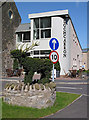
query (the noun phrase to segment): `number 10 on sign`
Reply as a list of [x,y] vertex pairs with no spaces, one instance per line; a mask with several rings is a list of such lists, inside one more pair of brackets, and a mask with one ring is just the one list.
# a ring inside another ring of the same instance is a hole
[[49,56],[49,58],[53,63],[53,76],[52,74],[53,80],[52,80],[54,83],[54,64],[58,62],[59,58],[59,56],[57,52],[56,51],[52,51]]

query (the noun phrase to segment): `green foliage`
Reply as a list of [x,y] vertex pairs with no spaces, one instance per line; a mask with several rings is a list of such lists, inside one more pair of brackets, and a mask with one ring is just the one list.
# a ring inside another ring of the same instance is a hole
[[[41,75],[41,81],[38,82],[45,84],[47,82],[49,82],[49,78],[51,77],[52,63],[49,59],[45,59],[33,58],[27,57],[26,52],[25,52],[21,50],[17,50],[19,49],[11,51],[12,58],[15,58],[15,61],[14,69],[18,67],[17,63],[16,62],[17,62],[16,59],[17,59],[21,67],[22,65],[24,69],[24,70],[26,73],[26,74],[24,79],[26,84],[27,83],[29,82],[31,84],[32,83],[32,79],[34,72],[40,73]],[[55,68],[60,71],[60,66],[59,62],[55,64]]]
[[15,58],[13,62],[13,70],[15,70],[19,68],[19,64],[18,59]]
[[45,84],[50,82],[49,78],[43,78],[37,82],[40,83]]
[[[44,81],[49,82],[49,79],[51,75],[52,65],[52,64],[49,60],[45,59],[32,58],[28,57],[24,59],[22,63],[23,65],[23,67],[26,73],[27,73],[25,77],[26,84],[28,80],[31,79],[31,81],[34,73],[35,71],[36,73],[36,71],[41,74],[41,79],[40,83],[44,83],[43,84],[46,82]],[[42,78],[47,78],[45,80]],[[29,71],[29,75],[28,73]]]
[[33,72],[31,71],[25,74],[24,83],[28,84],[26,83],[28,83],[32,84],[32,80]]
[[19,49],[11,51],[11,54],[12,58],[18,59],[19,65],[22,66],[22,60],[27,57],[26,52],[24,52],[21,50],[17,50]]
[[61,63],[57,62],[54,67],[56,67],[54,68],[58,71],[60,71],[61,67],[60,69],[60,64]]
[[18,59],[25,58],[27,56],[25,52],[22,51],[17,49],[18,50],[15,50],[11,51],[12,58],[17,58]]

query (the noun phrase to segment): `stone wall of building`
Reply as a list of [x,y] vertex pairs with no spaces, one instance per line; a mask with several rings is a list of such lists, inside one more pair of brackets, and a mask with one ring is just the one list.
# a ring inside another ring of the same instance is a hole
[[6,69],[8,69],[12,68],[13,62],[13,60],[11,58],[10,51],[16,48],[16,41],[15,32],[17,28],[21,22],[21,18],[16,7],[15,2],[6,2],[2,4],[2,69],[3,75],[7,75],[4,73],[6,73]]
[[53,84],[52,82],[50,83],[48,85],[48,83],[44,85],[40,84],[29,85],[30,84],[25,85],[24,83],[20,83],[16,85],[17,84],[10,84],[6,86],[4,93],[4,101],[8,103],[13,105],[24,106],[28,107],[39,108],[39,109],[48,107],[53,105],[56,99],[56,88],[55,90],[56,86],[54,82]]

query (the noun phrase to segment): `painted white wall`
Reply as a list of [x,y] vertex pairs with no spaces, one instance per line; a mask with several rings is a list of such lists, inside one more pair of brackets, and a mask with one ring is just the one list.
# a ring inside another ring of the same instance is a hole
[[65,28],[66,32],[66,57],[63,57],[64,44],[63,40],[64,42],[63,33],[63,27],[64,29],[63,24],[64,19],[60,17],[52,17],[52,26],[53,24],[52,29],[52,37],[55,37],[59,42],[59,47],[57,51],[59,54],[59,61],[61,68],[60,76],[61,75],[66,75],[64,74],[68,73],[68,71],[70,67],[70,46],[69,31],[69,21],[67,26],[67,23],[66,26],[66,30]]
[[[70,68],[71,70],[73,66],[73,64],[76,64],[78,66],[74,68],[73,69],[77,69],[77,70],[81,68],[80,66],[82,66],[82,50],[79,44],[78,39],[76,36],[77,36],[71,23],[71,20],[70,23],[70,38],[71,48],[70,46],[71,52],[71,64]],[[73,58],[77,60],[75,61],[73,61]],[[77,55],[79,55],[79,58],[77,58]],[[73,42],[73,40],[74,40],[74,41]],[[80,62],[79,63],[79,61],[80,61]]]

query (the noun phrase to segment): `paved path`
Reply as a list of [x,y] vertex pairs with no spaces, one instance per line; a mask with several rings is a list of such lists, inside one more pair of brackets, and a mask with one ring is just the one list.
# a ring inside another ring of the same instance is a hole
[[71,104],[65,108],[52,115],[45,117],[46,118],[87,118],[87,97],[86,96],[82,96],[79,98]]

